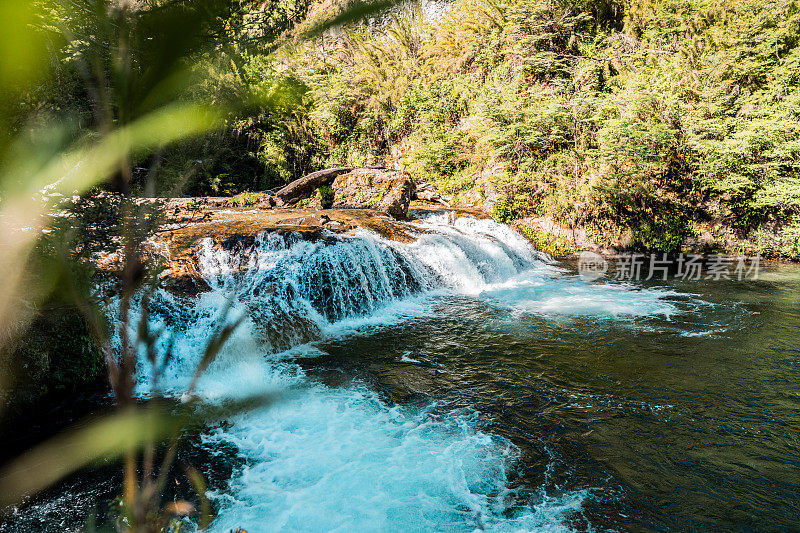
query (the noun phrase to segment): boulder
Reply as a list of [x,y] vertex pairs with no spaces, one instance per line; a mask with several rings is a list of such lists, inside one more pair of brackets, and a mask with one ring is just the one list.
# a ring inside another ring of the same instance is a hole
[[332,183],[334,208],[374,209],[383,211],[398,219],[406,218],[410,202],[415,191],[415,183],[407,172],[387,169],[357,168],[337,176]]

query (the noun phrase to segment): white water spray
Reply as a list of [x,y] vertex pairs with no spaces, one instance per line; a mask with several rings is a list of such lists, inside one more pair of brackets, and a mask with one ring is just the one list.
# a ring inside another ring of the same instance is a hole
[[[198,393],[211,402],[267,391],[292,392],[277,405],[244,414],[203,436],[207,445],[233,444],[246,464],[223,491],[213,495],[221,507],[212,529],[225,532],[239,527],[252,531],[382,531],[561,530],[566,516],[579,508],[585,494],[580,492],[518,504],[510,511],[508,477],[517,455],[509,442],[481,431],[472,412],[455,411],[443,416],[430,408],[415,410],[391,405],[361,384],[332,389],[307,379],[302,369],[277,354],[288,349],[309,353],[316,349],[307,343],[358,328],[377,327],[429,311],[425,297],[442,291],[482,296],[489,303],[521,312],[548,314],[667,314],[673,310],[659,293],[593,286],[561,272],[511,228],[491,221],[437,215],[423,221],[425,232],[411,245],[392,242],[363,230],[352,236],[327,235],[313,242],[298,235],[266,234],[226,250],[204,241],[198,263],[213,290],[187,302],[162,293],[150,304],[153,323],[174,332],[174,357],[161,386],[176,393],[186,388],[202,347],[219,319],[218,312],[232,298],[232,314],[245,317],[243,323],[198,384]],[[141,393],[148,394],[147,370],[143,363]],[[626,308],[619,301],[619,290],[626,291]],[[599,303],[587,306],[586,302],[599,296]]]

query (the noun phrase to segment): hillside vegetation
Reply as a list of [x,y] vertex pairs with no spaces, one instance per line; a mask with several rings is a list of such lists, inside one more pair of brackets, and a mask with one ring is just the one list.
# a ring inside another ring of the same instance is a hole
[[710,248],[795,257],[800,253],[800,88],[800,10],[796,1],[738,1],[660,0],[647,1],[457,0],[441,18],[426,22],[418,11],[409,10],[380,29],[351,30],[335,50],[308,46],[285,56],[290,70],[310,88],[309,136],[326,164],[390,162],[408,169],[464,202],[491,202],[495,216],[505,221],[544,214],[567,226],[584,226],[598,240],[657,250],[676,250],[686,238],[703,235]]
[[[566,228],[585,228],[589,238],[601,244],[671,252],[692,241],[710,250],[800,258],[800,4],[793,0],[456,0],[436,16],[426,16],[411,3],[372,23],[352,23],[310,39],[293,40],[335,6],[302,0],[272,0],[268,2],[240,2],[208,30],[213,44],[200,53],[192,70],[200,74],[189,95],[228,108],[223,128],[135,161],[133,190],[158,168],[158,194],[226,195],[269,189],[326,166],[381,165],[407,169],[459,203],[486,206],[498,219],[510,222],[545,216]],[[74,42],[64,54],[58,86],[45,96],[67,107],[81,101],[79,77],[71,63],[82,51]]]

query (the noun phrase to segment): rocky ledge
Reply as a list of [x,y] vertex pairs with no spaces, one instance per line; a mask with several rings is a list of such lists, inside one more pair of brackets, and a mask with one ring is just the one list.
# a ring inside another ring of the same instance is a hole
[[447,211],[457,216],[488,217],[484,212],[476,209],[446,209],[420,201],[412,201],[413,181],[410,187],[402,174],[374,169],[349,169],[333,177],[339,197],[333,207],[324,209],[316,202],[320,199],[316,189],[308,187],[301,198],[291,202],[281,200],[279,194],[252,195],[246,205],[234,198],[175,198],[168,201],[165,208],[167,220],[155,237],[154,248],[167,258],[167,267],[162,274],[163,286],[174,293],[191,296],[210,289],[197,270],[197,254],[204,239],[211,238],[217,246],[228,248],[251,245],[258,234],[265,232],[296,232],[309,239],[328,239],[332,234],[351,234],[360,229],[374,232],[385,238],[401,242],[411,242],[426,231],[420,223],[420,217],[426,214]]

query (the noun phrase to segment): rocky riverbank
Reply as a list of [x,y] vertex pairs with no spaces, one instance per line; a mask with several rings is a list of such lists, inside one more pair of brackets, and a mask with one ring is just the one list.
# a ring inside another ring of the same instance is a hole
[[167,289],[178,294],[189,295],[206,290],[208,286],[197,271],[195,260],[202,241],[210,237],[216,245],[228,249],[253,243],[258,234],[265,232],[289,233],[295,232],[310,240],[325,239],[334,234],[352,234],[359,230],[372,231],[386,238],[400,242],[410,242],[426,231],[419,223],[419,216],[437,212],[450,212],[452,217],[469,216],[488,219],[487,213],[474,209],[446,209],[417,202],[410,203],[403,220],[376,209],[312,208],[291,208],[269,207],[267,203],[248,207],[236,207],[226,198],[184,198],[169,201],[165,210],[171,215],[153,239],[152,247],[167,259],[167,267],[162,274],[162,282]]

